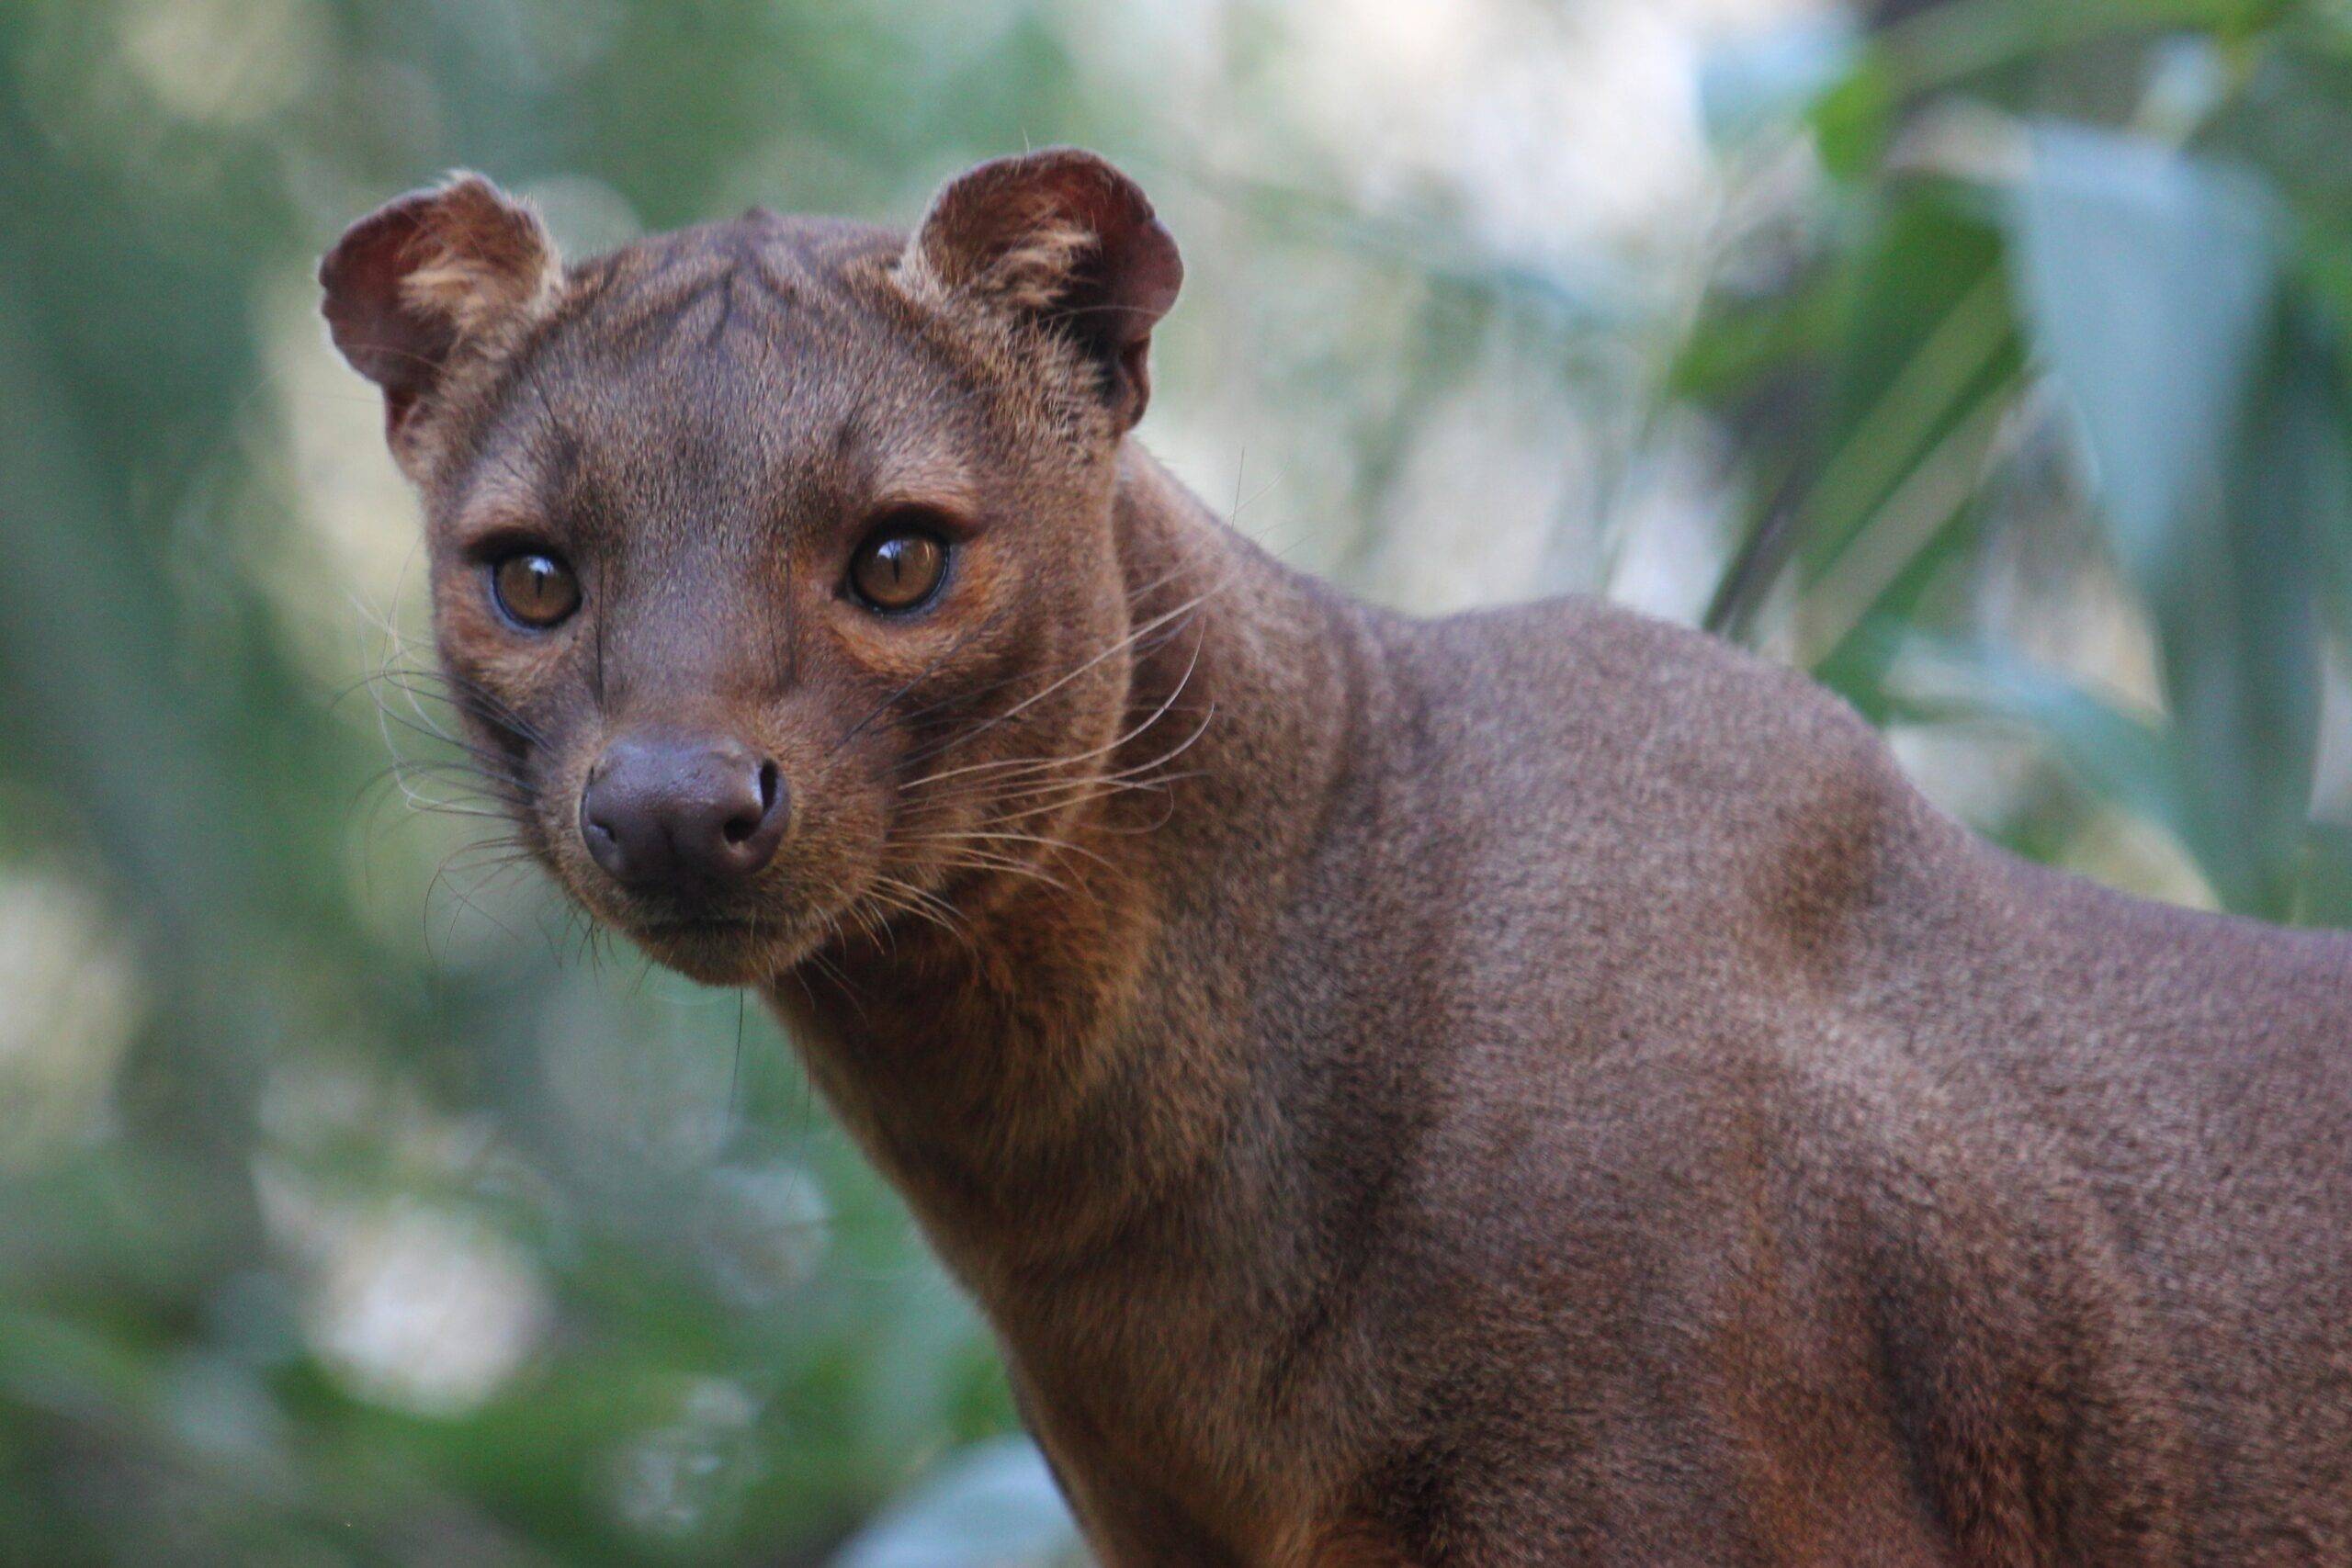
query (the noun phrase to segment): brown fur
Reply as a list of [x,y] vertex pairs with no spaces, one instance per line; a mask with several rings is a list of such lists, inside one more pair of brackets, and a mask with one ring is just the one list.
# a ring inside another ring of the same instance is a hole
[[[986,166],[949,188],[915,235],[764,214],[650,241],[539,283],[544,237],[510,220],[363,220],[325,268],[337,338],[395,401],[394,437],[426,498],[441,652],[490,766],[542,857],[582,903],[690,975],[758,986],[790,1022],[815,1077],[995,1323],[1023,1407],[1099,1554],[1111,1564],[2352,1562],[2352,943],[2143,904],[2010,861],[1929,809],[1855,716],[1805,682],[1689,632],[1574,601],[1424,622],[1364,607],[1275,563],[1225,528],[1124,435],[1146,396],[1143,349],[1179,271],[1147,203],[1106,164],[1060,152]],[[584,771],[613,737],[650,722],[706,724],[779,761],[795,803],[786,846],[749,893],[690,914],[601,877],[574,826]],[[933,609],[886,622],[841,595],[843,562],[873,516],[910,503],[953,524],[956,573]],[[482,563],[514,537],[560,547],[581,570],[586,607],[554,633],[521,635],[488,608]],[[418,282],[407,231],[453,236]]]

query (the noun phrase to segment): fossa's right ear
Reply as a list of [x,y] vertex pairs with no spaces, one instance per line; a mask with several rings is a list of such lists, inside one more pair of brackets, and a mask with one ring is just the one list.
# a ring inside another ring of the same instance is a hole
[[1080,149],[1058,148],[983,163],[948,183],[933,199],[900,262],[900,273],[913,287],[1014,317],[1065,337],[1098,369],[1118,428],[1132,427],[1148,400],[1148,347],[1152,329],[1175,300],[1184,270],[1174,243],[1138,186],[1106,161]]
[[334,342],[355,369],[383,389],[389,436],[397,452],[413,414],[430,400],[460,352],[511,340],[551,306],[561,286],[561,265],[555,246],[537,215],[479,175],[460,173],[441,186],[404,195],[356,221],[323,257],[319,272],[324,314]]

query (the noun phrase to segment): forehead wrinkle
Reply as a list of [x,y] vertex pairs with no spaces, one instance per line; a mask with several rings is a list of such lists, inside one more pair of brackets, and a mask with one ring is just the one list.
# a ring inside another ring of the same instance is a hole
[[[819,294],[794,255],[776,247],[762,245],[751,231],[740,225],[731,227],[718,243],[718,252],[724,265],[679,311],[671,343],[690,354],[696,348],[730,357],[762,349],[799,312],[808,311]],[[684,344],[684,328],[697,321],[704,323],[697,345]]]
[[594,344],[598,356],[627,361],[661,355],[673,347],[681,329],[709,314],[723,318],[735,303],[725,292],[738,259],[729,243],[707,230],[691,230],[639,243],[611,257],[601,282],[586,307],[566,323],[564,335],[578,344]]
[[968,514],[978,511],[981,498],[973,477],[973,466],[960,422],[909,418],[904,409],[868,404],[838,431],[836,445],[846,468],[856,476],[867,498],[876,505],[922,503]]
[[583,467],[559,472],[548,468],[527,438],[510,443],[473,465],[435,528],[436,539],[454,547],[468,548],[506,533],[544,539],[561,550],[581,557],[600,554],[614,534],[593,468]]
[[582,362],[574,344],[559,335],[537,341],[508,374],[458,498],[458,511],[497,509],[517,516],[531,514],[557,525],[568,537],[592,532],[601,514],[602,449],[616,412],[607,382]]
[[[572,308],[535,344],[500,420],[514,448],[561,457],[535,473],[577,470],[568,502],[582,531],[627,537],[630,555],[734,544],[747,549],[827,525],[835,513],[896,499],[971,506],[970,443],[984,437],[986,421],[958,396],[959,366],[924,333],[884,272],[897,242],[884,232],[767,219],[739,220],[655,239],[586,264]],[[531,426],[544,423],[547,446],[533,439]]]
[[451,513],[460,533],[478,532],[502,524],[537,516],[544,510],[548,486],[511,464],[511,453],[488,461],[477,463],[457,497]]

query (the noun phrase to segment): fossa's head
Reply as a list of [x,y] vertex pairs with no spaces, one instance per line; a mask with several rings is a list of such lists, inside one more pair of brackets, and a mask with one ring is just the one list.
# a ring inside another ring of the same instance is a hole
[[437,649],[481,761],[530,845],[582,905],[679,969],[718,982],[774,976],[842,931],[911,918],[1020,873],[1116,741],[1128,692],[1130,614],[1110,521],[1116,450],[1148,399],[1146,344],[1182,278],[1177,251],[1138,188],[1099,158],[1057,150],[981,165],[944,187],[910,238],[870,227],[761,214],[651,239],[575,266],[560,261],[537,218],[476,176],[402,197],[356,223],[322,264],[325,312],[335,344],[383,393],[390,447],[425,502]]

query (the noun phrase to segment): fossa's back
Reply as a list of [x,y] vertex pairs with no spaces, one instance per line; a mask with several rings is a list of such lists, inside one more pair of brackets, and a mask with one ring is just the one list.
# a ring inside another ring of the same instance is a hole
[[[1459,1205],[1493,1194],[1492,1225],[1532,1265],[1530,1287],[1472,1312],[1516,1337],[1541,1317],[1577,1349],[1580,1399],[1609,1405],[1590,1370],[1626,1354],[1616,1425],[1646,1434],[1669,1478],[1713,1453],[1725,1488],[1757,1498],[1780,1485],[1810,1532],[1884,1422],[1940,1456],[1926,1492],[1944,1518],[1976,1517],[1990,1560],[2031,1560],[2055,1541],[2086,1561],[2135,1561],[2174,1532],[2206,1562],[2352,1559],[2352,939],[2156,906],[2012,860],[1934,812],[1858,716],[1810,683],[1690,632],[1594,604],[1567,603],[1377,627],[1392,680],[1382,769],[1409,803],[1331,855],[1335,884],[1360,852],[1417,892],[1418,918],[1348,933],[1365,989],[1404,982],[1435,994],[1409,1011],[1450,1094],[1432,1122],[1433,1224],[1398,1308],[1427,1310],[1427,1269],[1463,1262]],[[1640,1389],[1713,1366],[1721,1396],[1663,1446]],[[1751,1422],[1813,1453],[1817,1467],[1739,1477]],[[1538,1183],[1555,1184],[1563,1246],[1504,1222]],[[1780,1394],[1760,1404],[1756,1372],[1795,1337],[1826,1356],[1779,1369]],[[1515,1271],[1483,1258],[1465,1270],[1472,1296]],[[1589,1308],[1639,1292],[1602,1336]]]

